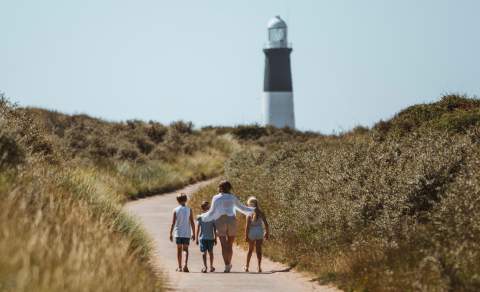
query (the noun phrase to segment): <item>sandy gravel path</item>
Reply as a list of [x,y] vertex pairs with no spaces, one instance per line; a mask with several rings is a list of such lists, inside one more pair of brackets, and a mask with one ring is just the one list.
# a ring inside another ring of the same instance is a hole
[[[258,291],[272,291],[276,292],[293,291],[340,291],[332,287],[326,286],[320,286],[303,275],[294,271],[286,272],[278,272],[288,268],[283,265],[264,258],[262,265],[264,272],[260,274],[256,273],[244,273],[242,269],[247,254],[237,246],[234,251],[233,268],[230,274],[223,274],[223,262],[221,256],[220,244],[214,248],[216,272],[204,274],[200,272],[202,265],[201,255],[198,247],[194,244],[190,244],[190,258],[189,263],[190,273],[181,273],[175,272],[176,264],[176,252],[175,245],[169,241],[168,236],[172,211],[176,204],[175,196],[179,192],[184,192],[190,195],[197,189],[210,182],[206,181],[191,185],[177,192],[164,194],[127,203],[125,209],[130,213],[139,218],[147,231],[154,240],[156,266],[164,272],[168,280],[168,287],[173,290],[180,291],[192,291],[209,292],[224,291],[232,292],[243,291],[247,292]],[[256,258],[252,257],[251,269],[256,271]]]

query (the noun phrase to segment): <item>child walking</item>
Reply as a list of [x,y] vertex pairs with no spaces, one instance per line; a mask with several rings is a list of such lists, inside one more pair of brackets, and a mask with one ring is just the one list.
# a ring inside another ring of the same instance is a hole
[[[195,236],[195,227],[194,223],[192,210],[185,205],[188,199],[186,194],[181,194],[176,197],[179,206],[173,210],[173,216],[172,223],[170,231],[170,241],[174,242],[173,241],[173,237],[175,237],[177,248],[177,253],[178,267],[175,271],[182,272],[189,272],[188,266],[188,262],[190,237],[194,240]],[[183,250],[185,253],[185,264],[182,269],[182,254]]]
[[[215,271],[213,264],[214,257],[213,252],[213,248],[217,243],[216,227],[213,221],[207,222],[203,221],[201,216],[198,216],[197,220],[198,222],[196,236],[196,244],[199,245],[203,260],[204,267],[201,271],[206,274],[207,270],[207,252],[208,252],[210,263],[210,273]],[[201,204],[201,208],[204,213],[208,211],[210,207],[209,201],[205,201]]]
[[247,216],[245,231],[245,239],[249,245],[247,256],[246,264],[245,269],[244,267],[245,272],[249,272],[249,267],[252,254],[255,248],[256,252],[258,263],[258,273],[262,272],[261,266],[262,254],[262,249],[263,239],[268,240],[269,236],[269,226],[265,214],[260,210],[257,199],[254,197],[250,197],[247,202],[247,206],[255,208],[253,214]]

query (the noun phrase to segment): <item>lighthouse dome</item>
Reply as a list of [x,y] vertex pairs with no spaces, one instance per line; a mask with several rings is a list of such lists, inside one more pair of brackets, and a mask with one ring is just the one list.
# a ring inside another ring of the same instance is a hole
[[283,28],[287,28],[287,26],[285,22],[281,17],[277,15],[278,16],[273,17],[268,23],[268,29],[274,29]]
[[288,48],[287,33],[287,26],[284,20],[281,19],[280,16],[275,16],[269,21],[268,26],[268,42],[266,46],[268,48]]

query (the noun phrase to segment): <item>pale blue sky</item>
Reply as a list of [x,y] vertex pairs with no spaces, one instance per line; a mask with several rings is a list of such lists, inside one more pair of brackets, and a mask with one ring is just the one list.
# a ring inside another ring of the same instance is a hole
[[436,100],[442,93],[453,92],[480,95],[480,1],[472,0],[343,0],[279,0],[275,1],[249,0],[236,1],[218,0],[165,1],[157,0],[84,0],[80,1],[52,0],[0,0],[0,90],[19,104],[45,107],[69,113],[85,113],[110,120],[151,119],[166,123],[177,119],[191,120],[197,125],[230,125],[260,122],[264,58],[262,48],[266,40],[266,25],[270,17],[279,14],[288,22],[290,40],[293,45],[292,62],[295,109],[298,128],[329,133],[348,129],[359,124],[370,125],[382,118],[387,118],[410,104]]

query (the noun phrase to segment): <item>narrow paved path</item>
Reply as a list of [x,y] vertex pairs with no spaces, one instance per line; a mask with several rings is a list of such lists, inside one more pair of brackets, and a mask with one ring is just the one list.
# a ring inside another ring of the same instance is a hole
[[[234,248],[233,267],[231,274],[224,274],[220,245],[216,246],[214,250],[215,258],[214,264],[218,272],[204,274],[200,272],[202,265],[201,255],[198,247],[194,243],[190,245],[190,256],[189,263],[190,273],[183,273],[175,272],[176,264],[176,249],[174,244],[169,241],[168,235],[173,208],[177,206],[175,197],[180,191],[190,195],[199,188],[210,182],[206,181],[191,185],[174,193],[169,193],[127,203],[125,209],[130,213],[139,218],[154,241],[155,255],[155,263],[159,269],[163,270],[169,282],[167,287],[179,291],[192,291],[209,292],[224,291],[232,292],[243,291],[247,292],[260,291],[288,292],[307,291],[339,291],[332,287],[318,285],[299,273],[293,271],[287,272],[278,272],[286,269],[287,267],[264,258],[262,264],[264,272],[260,274],[256,273],[246,273],[242,271],[246,256],[246,252],[238,247]],[[251,269],[256,271],[256,258],[252,257]]]

